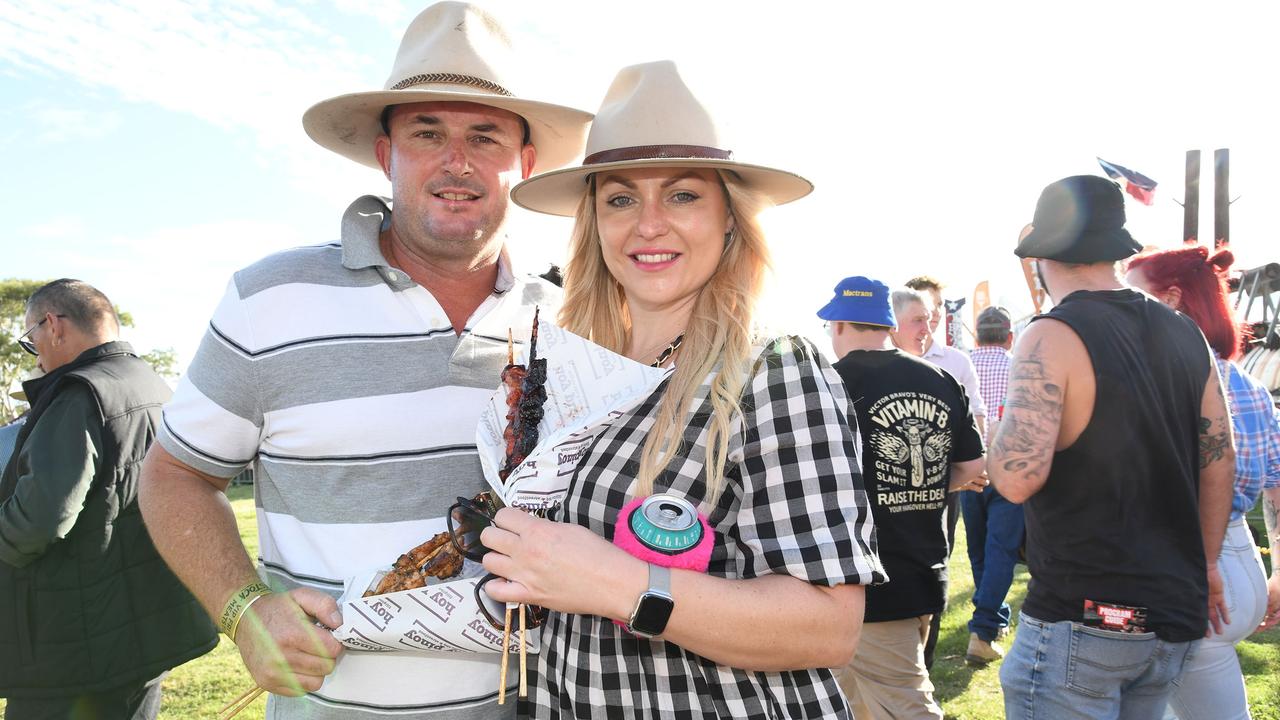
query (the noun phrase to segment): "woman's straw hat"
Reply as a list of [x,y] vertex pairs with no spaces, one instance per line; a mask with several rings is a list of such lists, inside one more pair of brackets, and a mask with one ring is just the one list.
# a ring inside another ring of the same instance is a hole
[[384,108],[390,105],[435,101],[471,102],[504,109],[523,117],[529,124],[531,140],[537,151],[534,171],[563,167],[579,155],[591,114],[579,110],[518,97],[519,83],[516,74],[521,65],[512,48],[509,37],[497,19],[477,7],[461,2],[441,2],[427,8],[410,24],[402,40],[390,75],[383,90],[341,95],[316,104],[303,115],[303,126],[310,137],[321,145],[354,161],[378,169],[373,142],[382,132],[380,121]]
[[522,182],[511,191],[514,203],[533,211],[571,217],[583,197],[589,175],[615,168],[661,167],[701,167],[728,170],[740,176],[745,183],[779,205],[805,196],[814,188],[808,180],[790,172],[734,160],[709,112],[688,88],[673,61],[662,61],[626,67],[617,74],[594,120],[586,143],[586,156],[581,166],[546,172]]

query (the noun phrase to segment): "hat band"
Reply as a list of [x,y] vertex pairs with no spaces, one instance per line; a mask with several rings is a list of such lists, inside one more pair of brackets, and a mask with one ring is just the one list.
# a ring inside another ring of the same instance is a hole
[[646,145],[612,149],[591,154],[583,160],[583,165],[589,165],[625,161],[660,159],[704,159],[729,160],[733,157],[731,151],[706,146],[686,145]]
[[473,76],[453,73],[430,73],[415,75],[404,79],[389,88],[389,90],[399,90],[422,84],[455,84],[468,86],[509,97],[514,97],[513,93],[494,82]]

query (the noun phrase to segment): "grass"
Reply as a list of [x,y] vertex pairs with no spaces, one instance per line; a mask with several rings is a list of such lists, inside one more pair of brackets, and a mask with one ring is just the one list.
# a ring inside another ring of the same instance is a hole
[[[982,669],[969,668],[962,659],[969,639],[966,625],[969,618],[972,582],[963,531],[960,527],[951,564],[952,583],[949,608],[944,616],[933,676],[937,697],[949,720],[993,720],[1004,717],[997,663]],[[242,665],[236,648],[224,638],[221,644],[209,654],[175,669],[164,682],[163,719],[213,718],[221,707],[253,685]],[[1238,645],[1254,720],[1280,720],[1280,629],[1250,637]],[[254,557],[257,545],[251,487],[236,486],[229,492],[242,537]],[[1024,566],[1020,566],[1009,596],[1015,612],[1025,594],[1028,576]],[[246,720],[262,720],[266,701],[260,698],[237,717]],[[1250,523],[1263,532],[1260,509],[1250,515]]]

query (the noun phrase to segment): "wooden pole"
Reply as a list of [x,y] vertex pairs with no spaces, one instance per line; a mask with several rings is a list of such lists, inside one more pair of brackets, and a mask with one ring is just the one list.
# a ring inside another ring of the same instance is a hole
[[1214,163],[1215,185],[1214,189],[1215,211],[1215,223],[1214,246],[1215,250],[1229,245],[1229,207],[1230,203],[1229,186],[1229,149],[1216,149],[1214,153]]
[[1186,155],[1185,187],[1184,204],[1184,227],[1183,238],[1185,244],[1194,244],[1198,241],[1199,207],[1200,150],[1187,150]]

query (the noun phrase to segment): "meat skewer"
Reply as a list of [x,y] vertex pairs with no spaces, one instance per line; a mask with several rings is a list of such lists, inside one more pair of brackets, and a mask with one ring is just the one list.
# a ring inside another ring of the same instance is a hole
[[544,414],[543,405],[547,397],[545,386],[547,375],[546,359],[536,356],[539,309],[535,308],[530,344],[528,366],[514,364],[512,343],[509,335],[509,363],[502,375],[502,380],[508,389],[507,401],[508,405],[507,426],[504,435],[507,446],[507,455],[498,476],[503,480],[532,452],[539,439],[537,426]]
[[[537,357],[537,345],[539,318],[539,309],[535,308],[530,340],[527,366],[515,365],[513,343],[509,330],[508,363],[502,374],[502,381],[507,389],[507,425],[504,431],[507,453],[498,475],[504,482],[512,471],[522,463],[537,445],[539,438],[538,425],[544,415],[543,405],[546,400],[547,360]],[[505,703],[506,681],[513,606],[518,608],[520,669],[519,697],[527,697],[526,607],[522,604],[507,603],[504,620],[503,657],[501,661],[499,704]]]
[[375,589],[365,593],[364,597],[417,588],[425,586],[428,576],[444,579],[452,578],[462,570],[463,558],[453,547],[448,532],[441,532],[425,542],[400,556]]
[[505,611],[505,617],[503,638],[502,657],[500,667],[500,683],[498,704],[501,705],[505,703],[505,694],[506,690],[509,652],[511,621],[512,610],[510,604],[508,604]]
[[527,674],[526,665],[527,661],[526,648],[526,608],[524,604],[520,604],[518,614],[519,614],[520,670],[519,697],[523,698],[527,696]]

